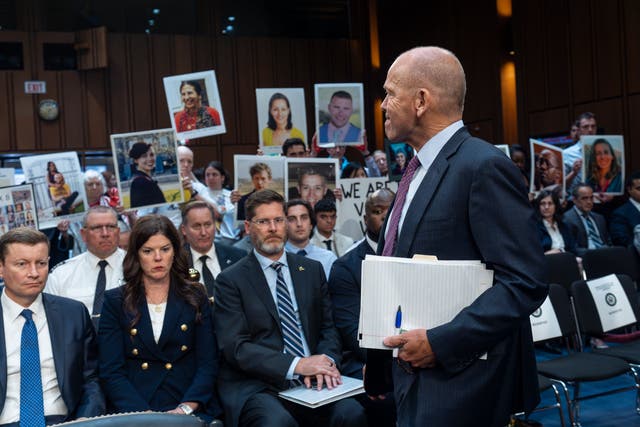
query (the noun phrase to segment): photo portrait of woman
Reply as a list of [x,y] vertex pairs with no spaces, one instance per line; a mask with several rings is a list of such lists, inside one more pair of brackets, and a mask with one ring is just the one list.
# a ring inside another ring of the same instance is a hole
[[156,181],[151,176],[155,169],[156,163],[155,153],[152,145],[145,142],[138,142],[133,145],[129,151],[129,156],[135,165],[135,170],[133,171],[130,190],[130,207],[136,207],[164,203],[166,201],[163,193]]
[[591,147],[587,165],[587,182],[593,189],[597,193],[601,192],[616,193],[622,192],[622,172],[620,164],[617,159],[613,148],[610,142],[603,138],[596,139]]
[[99,374],[102,388],[107,399],[108,410],[115,413],[157,411],[188,415],[192,413],[208,423],[221,413],[215,390],[218,367],[217,345],[213,327],[211,307],[203,285],[189,280],[189,264],[177,230],[165,215],[147,215],[138,220],[132,230],[128,251],[123,262],[124,285],[106,292],[98,329],[99,361]]
[[60,173],[54,173],[54,184],[49,186],[50,197],[55,206],[55,215],[68,215],[74,208],[78,204],[74,203],[80,194],[76,191],[72,191],[69,185],[65,181],[64,176]]
[[217,110],[203,103],[203,90],[200,82],[193,80],[182,81],[179,88],[183,106],[183,110],[175,114],[174,118],[177,132],[183,132],[217,126],[221,124],[220,114]]
[[57,168],[55,163],[53,161],[49,161],[48,163],[47,161],[47,183],[51,186],[55,184],[55,175],[59,172]]
[[298,129],[293,126],[291,109],[289,99],[283,94],[278,92],[273,94],[269,101],[268,116],[267,127],[262,130],[262,138],[264,146],[279,146],[283,145],[284,141],[290,138],[298,138],[304,140],[304,134]]

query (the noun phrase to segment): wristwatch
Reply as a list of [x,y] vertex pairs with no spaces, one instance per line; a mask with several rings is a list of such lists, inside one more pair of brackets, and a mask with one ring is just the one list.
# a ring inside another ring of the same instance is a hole
[[191,415],[194,411],[190,406],[184,403],[181,403],[177,406],[187,415]]

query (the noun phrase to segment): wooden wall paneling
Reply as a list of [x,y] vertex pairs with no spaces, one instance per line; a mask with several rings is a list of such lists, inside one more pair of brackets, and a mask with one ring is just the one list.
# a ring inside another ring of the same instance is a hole
[[629,93],[640,93],[640,55],[637,53],[640,52],[640,24],[640,3],[636,0],[623,0],[622,6],[623,26],[625,44],[624,57],[626,62],[627,72],[627,89]]
[[236,41],[237,63],[237,67],[234,79],[235,92],[237,97],[237,108],[236,121],[231,123],[237,133],[237,143],[252,145],[256,150],[258,145],[257,126],[257,117],[255,97],[256,57],[253,45],[252,40],[247,38],[238,38]]
[[521,16],[524,30],[524,34],[522,38],[523,43],[523,49],[517,49],[517,54],[522,60],[522,65],[518,70],[520,75],[524,80],[525,107],[527,111],[543,109],[546,104],[546,96],[545,49],[543,36],[545,29],[543,17],[543,9],[538,2],[518,2],[523,8]]
[[0,140],[2,143],[0,146],[0,152],[12,152],[16,151],[14,133],[15,120],[14,120],[12,104],[13,95],[12,90],[13,86],[11,82],[12,81],[13,73],[9,72],[0,72],[0,117],[3,118],[0,122]]
[[570,100],[569,87],[570,89],[570,81],[568,39],[568,31],[566,23],[567,15],[568,14],[566,1],[560,0],[545,0],[543,9],[545,18],[544,40],[546,48],[546,60],[544,64],[546,69],[547,93],[547,105],[550,109],[568,105]]
[[197,47],[194,50],[194,71],[206,71],[215,69],[214,39],[208,36],[199,36],[194,38],[194,45]]
[[175,35],[173,38],[174,45],[173,49],[174,57],[174,75],[191,73],[196,71],[193,56],[193,38],[185,35]]
[[[361,82],[352,77],[351,72],[350,56],[348,40],[334,40],[328,41],[329,51],[331,52],[331,56],[329,60],[330,76],[332,82],[340,83],[345,82],[349,83],[352,82]],[[320,63],[315,65],[320,66]]]
[[[218,143],[237,145],[242,144],[237,131],[238,125],[242,123],[237,104],[238,97],[237,86],[237,82],[241,81],[237,76],[236,72],[238,67],[236,63],[238,51],[232,38],[224,37],[216,38],[216,72],[218,85],[225,121],[226,129],[226,133],[217,138]],[[242,51],[242,56],[246,53]]]
[[[630,120],[629,127],[625,135],[625,155],[626,159],[627,173],[640,170],[640,145],[636,142],[640,141],[640,120]],[[636,118],[640,117],[640,94],[635,94],[628,97],[629,105],[629,117]]]
[[30,33],[21,33],[17,32],[9,36],[12,36],[12,41],[20,41],[23,45],[23,61],[24,67],[22,71],[17,70],[11,72],[11,91],[14,97],[12,106],[15,123],[15,146],[18,151],[26,150],[31,151],[38,148],[36,138],[37,100],[35,95],[25,94],[24,89],[24,82],[27,80],[33,80],[37,77],[34,73],[35,66],[33,62],[35,45]]
[[[254,81],[256,82],[256,88],[266,88],[281,87],[282,85],[278,80],[276,71],[277,65],[282,59],[280,51],[276,53],[276,49],[274,46],[274,39],[266,38],[258,38],[254,40],[254,46],[256,59],[256,65]],[[293,66],[293,64],[288,65]]]
[[62,147],[73,149],[79,149],[84,147],[85,135],[85,121],[83,105],[81,72],[71,71],[69,72],[60,72],[59,75],[60,86],[62,89],[60,93],[60,116],[59,121],[62,129],[63,141]]
[[108,34],[108,44],[109,66],[107,70],[107,84],[110,108],[109,115],[110,119],[109,126],[111,134],[128,133],[134,128],[133,113],[133,103],[130,95],[131,77],[128,71],[130,57],[128,54],[126,35],[122,34]]
[[155,128],[151,107],[155,101],[155,83],[151,77],[153,75],[152,71],[151,52],[149,40],[149,35],[129,34],[128,39],[129,49],[128,53],[130,66],[129,71],[131,79],[131,84],[130,88],[134,123],[131,132],[149,130]]
[[623,134],[625,130],[624,125],[623,102],[622,98],[613,98],[592,103],[590,106],[591,110],[583,110],[586,111],[591,111],[595,113],[597,118],[598,127],[603,129],[605,134]]
[[621,22],[618,21],[619,11],[619,5],[618,1],[613,1],[601,2],[595,1],[592,3],[593,13],[596,18],[594,27],[597,88],[597,94],[598,98],[607,98],[622,95],[622,50],[621,46],[620,33]]
[[311,53],[310,60],[311,69],[309,75],[313,83],[331,83],[335,82],[333,79],[334,56],[336,53],[331,50],[327,40],[319,39],[311,39],[309,48]]
[[152,61],[150,76],[150,80],[152,84],[151,91],[155,101],[151,107],[153,116],[154,128],[168,128],[172,126],[171,119],[166,99],[166,95],[162,78],[173,75],[172,52],[173,41],[171,36],[167,35],[155,35],[150,37]]
[[294,72],[294,68],[299,64],[294,63],[295,57],[293,54],[289,40],[281,38],[273,39],[273,49],[271,53],[274,59],[273,66],[275,74],[276,87],[292,87],[292,80]]
[[528,137],[535,135],[546,135],[556,133],[565,130],[570,122],[569,112],[567,107],[561,107],[563,108],[549,109],[541,111],[532,112],[528,114],[528,123],[529,133]]
[[498,140],[496,135],[494,131],[496,127],[494,120],[488,119],[490,120],[484,120],[473,122],[465,122],[471,134],[474,136],[493,143]]
[[571,70],[573,87],[573,101],[577,103],[589,102],[595,99],[596,95],[594,89],[595,84],[594,59],[594,54],[595,50],[592,36],[593,26],[591,4],[590,0],[568,0],[569,20],[570,49],[571,53]]
[[[107,122],[106,99],[107,99],[106,88],[106,84],[107,74],[105,70],[92,70],[82,72],[84,75],[84,84],[86,88],[86,100],[85,104],[86,108],[84,112],[83,121],[87,123],[87,139],[83,144],[85,148],[94,149],[106,149],[110,147],[109,130]],[[114,108],[118,108],[118,104],[114,104]]]

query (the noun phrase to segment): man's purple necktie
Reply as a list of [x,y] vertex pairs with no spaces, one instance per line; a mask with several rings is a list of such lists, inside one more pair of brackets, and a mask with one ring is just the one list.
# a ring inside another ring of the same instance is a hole
[[385,243],[382,255],[385,256],[392,256],[395,250],[399,224],[403,208],[411,181],[415,172],[420,165],[420,161],[416,155],[410,161],[402,177],[399,185],[388,228],[388,231],[385,238]]

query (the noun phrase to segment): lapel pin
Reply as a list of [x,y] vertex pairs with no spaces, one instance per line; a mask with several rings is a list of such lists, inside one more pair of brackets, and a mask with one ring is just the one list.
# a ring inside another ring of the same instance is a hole
[[226,262],[226,264],[231,264],[231,260],[227,259]]
[[300,266],[298,266],[298,270],[300,271],[304,271],[305,270],[304,267]]

